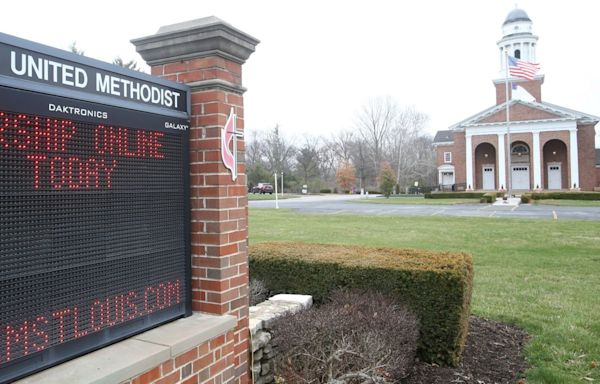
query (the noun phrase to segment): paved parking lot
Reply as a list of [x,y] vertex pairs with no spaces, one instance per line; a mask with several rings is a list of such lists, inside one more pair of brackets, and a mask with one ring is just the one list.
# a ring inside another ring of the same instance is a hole
[[[474,217],[496,217],[558,219],[600,220],[600,207],[576,207],[554,206],[522,204],[518,206],[496,206],[489,204],[432,205],[404,205],[372,204],[355,201],[361,196],[334,195],[332,196],[324,195],[279,200],[279,207],[310,213],[335,214],[393,215],[414,216],[451,216]],[[252,208],[275,208],[275,200],[265,200],[261,201],[250,201],[248,205]],[[370,197],[370,199],[377,199],[381,197]]]

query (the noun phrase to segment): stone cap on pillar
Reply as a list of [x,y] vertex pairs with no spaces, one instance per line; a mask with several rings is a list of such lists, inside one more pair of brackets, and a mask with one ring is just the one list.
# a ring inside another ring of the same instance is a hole
[[194,58],[209,56],[220,56],[238,63],[243,64],[254,51],[259,40],[237,29],[215,16],[211,16],[161,27],[155,35],[130,40],[136,46],[136,50],[149,65],[157,65]]

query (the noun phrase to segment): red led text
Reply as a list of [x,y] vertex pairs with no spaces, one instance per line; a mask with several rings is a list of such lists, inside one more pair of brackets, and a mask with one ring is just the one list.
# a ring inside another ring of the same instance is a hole
[[162,138],[165,134],[161,132],[100,125],[90,128],[78,128],[77,123],[63,119],[56,119],[19,114],[0,113],[0,151],[23,152],[31,167],[32,185],[34,189],[48,188],[54,190],[78,190],[108,188],[113,187],[114,173],[123,158],[139,158],[164,159]]
[[94,299],[87,305],[75,305],[59,309],[13,324],[0,324],[0,364],[8,362],[43,350],[49,347],[79,338],[87,335],[158,311],[181,303],[181,296],[182,288],[179,280],[174,280],[112,296]]

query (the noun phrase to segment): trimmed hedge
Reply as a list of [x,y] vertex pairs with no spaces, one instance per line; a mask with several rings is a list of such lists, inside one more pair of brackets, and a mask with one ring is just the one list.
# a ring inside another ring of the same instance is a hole
[[331,189],[325,188],[326,189],[322,189],[321,188],[320,193],[324,194],[328,194],[332,193]]
[[552,199],[563,200],[600,200],[600,192],[535,192],[530,194],[532,200]]
[[457,198],[481,198],[486,194],[483,192],[433,192],[431,193],[425,193],[424,196],[426,198],[436,199]]
[[420,330],[418,353],[422,360],[443,365],[456,365],[459,361],[467,334],[470,310],[473,276],[472,256],[462,253],[435,252],[400,249],[284,242],[253,244],[249,249],[249,264],[251,277],[263,280],[272,293],[290,293],[311,294],[317,303],[325,303],[331,291],[341,287],[381,292],[409,306],[419,316]]
[[531,203],[531,194],[529,193],[525,193],[521,195],[521,203],[522,203],[526,204]]
[[498,197],[503,197],[505,194],[502,192],[486,192],[482,197],[480,201],[482,202],[489,203],[494,203]]

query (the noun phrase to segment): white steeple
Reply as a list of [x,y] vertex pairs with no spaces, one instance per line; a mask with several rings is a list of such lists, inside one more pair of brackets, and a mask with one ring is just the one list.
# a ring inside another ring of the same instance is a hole
[[500,77],[505,77],[505,50],[510,55],[514,57],[519,58],[528,62],[537,63],[536,58],[536,50],[538,37],[532,33],[532,21],[524,10],[515,7],[507,16],[502,26],[503,38],[496,43],[499,48],[500,64]]

